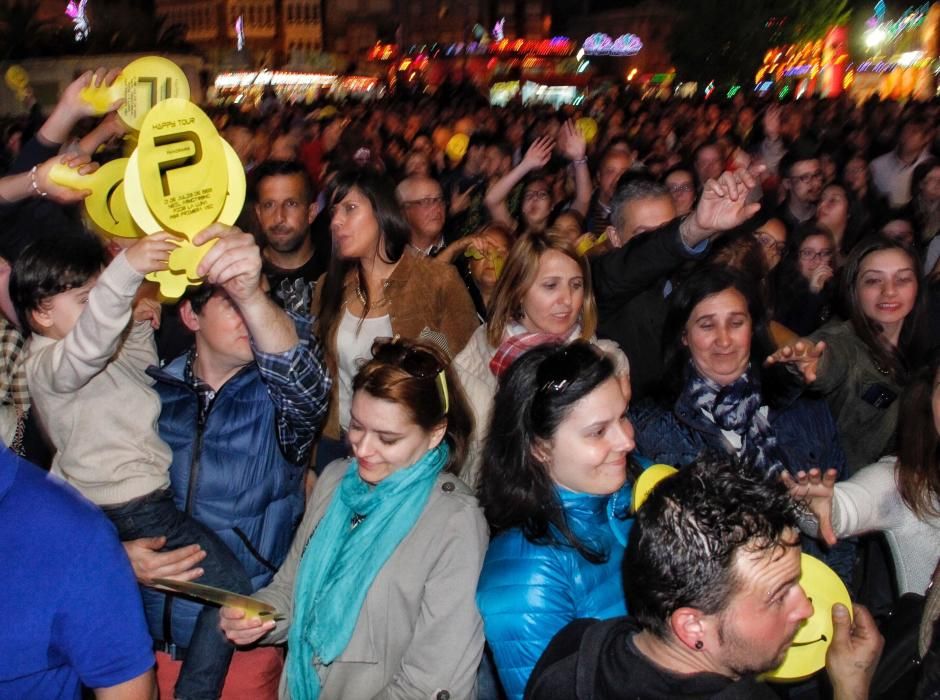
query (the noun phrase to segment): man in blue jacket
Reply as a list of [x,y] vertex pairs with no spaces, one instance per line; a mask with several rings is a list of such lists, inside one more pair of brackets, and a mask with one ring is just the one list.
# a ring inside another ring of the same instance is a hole
[[[261,254],[251,235],[217,224],[196,237],[197,244],[215,237],[219,239],[199,265],[206,284],[188,291],[180,307],[181,322],[195,334],[194,348],[161,369],[151,368],[162,403],[159,433],[172,449],[171,480],[178,506],[214,530],[241,560],[256,590],[268,583],[286,555],[304,506],[304,478],[314,438],[326,411],[331,384],[308,318],[287,313],[272,302],[261,286]],[[199,606],[192,602],[146,589],[144,597],[149,626],[158,649],[177,659],[184,656]],[[124,543],[138,578],[143,584],[159,576],[197,581],[202,572],[196,567],[204,555],[195,545],[164,552],[162,537]]]

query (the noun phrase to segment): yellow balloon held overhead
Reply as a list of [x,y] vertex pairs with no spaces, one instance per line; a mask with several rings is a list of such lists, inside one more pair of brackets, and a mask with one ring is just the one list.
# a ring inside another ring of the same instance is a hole
[[469,138],[466,134],[458,133],[452,136],[447,142],[445,149],[445,153],[451,161],[458,162],[462,159],[466,152],[469,144]]
[[167,231],[194,235],[217,220],[228,194],[228,169],[223,143],[210,119],[198,106],[186,100],[171,98],[160,103],[148,112],[141,126],[137,151],[137,166],[144,198],[154,217]]
[[761,677],[767,680],[777,682],[795,682],[808,678],[825,666],[826,654],[833,637],[832,608],[835,603],[842,603],[851,613],[852,604],[846,587],[836,573],[819,559],[803,553],[801,557],[802,570],[799,584],[813,605],[814,612],[799,629],[781,665]]
[[575,126],[577,130],[582,136],[587,144],[592,143],[596,138],[598,130],[598,124],[592,117],[582,117],[576,121]]
[[635,513],[641,507],[654,487],[662,480],[677,473],[677,469],[671,466],[662,464],[654,464],[645,469],[636,480],[633,489],[633,508]]

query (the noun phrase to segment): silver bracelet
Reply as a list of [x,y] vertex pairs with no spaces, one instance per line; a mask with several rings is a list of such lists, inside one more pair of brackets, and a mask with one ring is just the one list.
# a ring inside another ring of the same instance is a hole
[[574,165],[582,164],[583,163],[587,163],[588,161],[587,157],[584,157],[584,158],[572,160],[571,163]]
[[47,198],[48,193],[40,189],[37,179],[38,166],[34,165],[29,172],[30,185],[33,192],[43,198]]

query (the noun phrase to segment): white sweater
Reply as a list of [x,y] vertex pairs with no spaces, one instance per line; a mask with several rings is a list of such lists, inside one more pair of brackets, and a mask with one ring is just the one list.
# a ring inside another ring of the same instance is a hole
[[859,471],[849,479],[836,484],[833,498],[832,525],[837,537],[847,537],[870,531],[884,531],[893,555],[900,593],[913,592],[923,594],[929,584],[940,555],[940,518],[932,517],[922,520],[911,511],[901,497],[896,483],[895,456],[887,456]]
[[26,373],[33,406],[56,451],[51,470],[77,488],[87,498],[99,505],[117,505],[169,486],[170,449],[158,436],[157,424],[162,404],[145,369],[158,362],[150,322],[135,324],[128,333],[132,303],[142,278],[120,253],[100,275],[75,326],[61,341],[33,334],[27,344]]

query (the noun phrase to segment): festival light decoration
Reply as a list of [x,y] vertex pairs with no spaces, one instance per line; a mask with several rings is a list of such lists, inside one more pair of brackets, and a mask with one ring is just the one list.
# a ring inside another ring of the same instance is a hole
[[586,55],[594,55],[629,56],[635,55],[643,49],[643,43],[639,37],[633,34],[625,34],[613,39],[605,33],[595,33],[586,38],[582,47]]
[[87,39],[90,29],[90,25],[86,13],[86,8],[88,0],[80,0],[77,2],[70,0],[66,6],[65,14],[73,20],[75,38],[78,42]]

